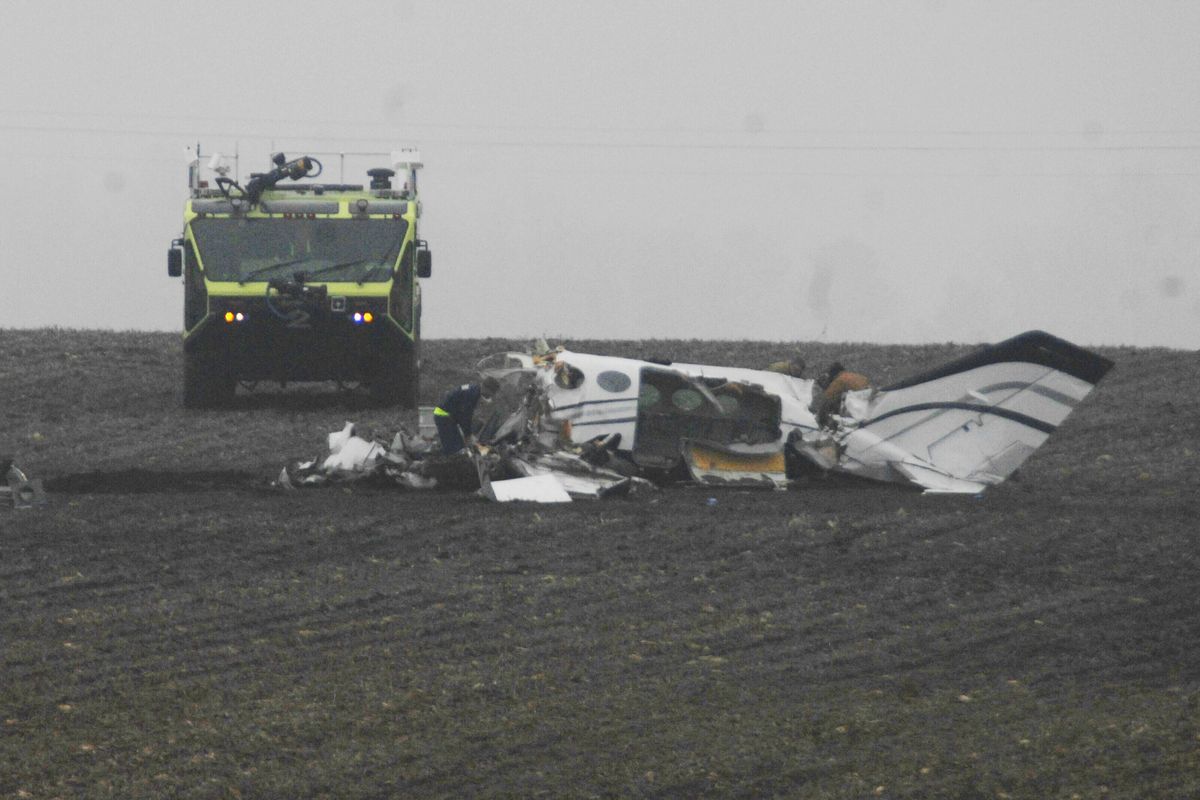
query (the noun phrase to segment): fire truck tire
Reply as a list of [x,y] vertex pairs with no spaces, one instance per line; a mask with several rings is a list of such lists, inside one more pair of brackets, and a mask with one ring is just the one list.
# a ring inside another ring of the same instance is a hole
[[210,356],[202,352],[191,352],[184,355],[184,377],[183,398],[184,406],[188,408],[218,408],[229,404],[235,394],[236,380],[228,375],[218,362]]
[[369,383],[370,394],[377,403],[388,406],[398,406],[411,409],[417,407],[419,392],[419,372],[415,352],[409,351],[394,358],[383,359],[376,367]]

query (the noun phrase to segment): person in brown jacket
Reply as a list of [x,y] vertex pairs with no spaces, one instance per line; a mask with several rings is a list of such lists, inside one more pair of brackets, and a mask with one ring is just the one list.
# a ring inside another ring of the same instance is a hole
[[818,398],[816,412],[818,424],[825,428],[831,425],[831,416],[841,410],[842,397],[849,391],[855,391],[869,388],[870,382],[866,376],[848,370],[839,362],[834,362],[816,384],[823,390]]

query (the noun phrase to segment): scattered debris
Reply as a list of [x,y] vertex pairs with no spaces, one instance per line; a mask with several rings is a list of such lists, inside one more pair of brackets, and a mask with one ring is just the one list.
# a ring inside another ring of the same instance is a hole
[[44,506],[48,503],[41,479],[29,479],[23,471],[17,467],[12,458],[8,456],[0,456],[0,473],[5,474],[5,485],[0,485],[0,501],[7,500],[13,508],[21,510]]
[[778,371],[650,361],[577,353],[538,342],[528,353],[510,352],[487,357],[476,366],[481,379],[495,379],[500,388],[491,400],[480,405],[473,444],[461,453],[446,457],[429,437],[403,429],[387,444],[357,437],[352,423],[329,436],[329,456],[284,469],[278,484],[290,488],[372,477],[413,489],[471,487],[492,501],[562,502],[564,498],[601,498],[680,480],[707,485],[783,489],[807,473],[827,471],[912,485],[933,493],[979,493],[1010,476],[1048,437],[1113,365],[1109,360],[1038,330],[981,349],[936,369],[886,387],[845,390],[831,408],[814,381]]
[[[320,486],[336,483],[354,482],[366,479],[388,482],[410,489],[430,489],[439,485],[435,474],[447,472],[444,462],[450,457],[440,459],[435,456],[432,442],[403,428],[394,436],[389,444],[360,437],[353,422],[347,422],[343,428],[328,435],[328,453],[325,457],[291,464],[282,470],[276,482],[281,488],[290,489]],[[464,456],[461,460],[473,473],[472,465]]]
[[524,501],[543,503],[571,502],[571,496],[557,479],[551,473],[538,476],[505,480],[493,483],[485,478],[481,486],[480,492],[485,498],[497,502]]
[[359,437],[354,424],[348,421],[343,429],[328,435],[329,452],[325,457],[291,464],[282,470],[275,484],[284,489],[307,488],[339,483],[366,481],[416,490],[438,489],[477,490],[484,497],[499,502],[522,500],[541,502],[561,502],[584,498],[597,499],[653,487],[649,481],[594,463],[595,456],[585,448],[552,450],[540,447],[537,440],[489,445],[476,444],[451,455],[443,455],[437,441],[402,428],[386,446],[382,440]]

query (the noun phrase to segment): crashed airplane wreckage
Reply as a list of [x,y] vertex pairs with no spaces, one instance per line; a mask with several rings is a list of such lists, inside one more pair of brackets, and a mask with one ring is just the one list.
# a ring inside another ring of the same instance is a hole
[[763,370],[635,360],[558,350],[540,354],[504,353],[482,360],[478,372],[497,378],[502,384],[467,455],[435,457],[429,441],[402,431],[389,446],[353,437],[352,426],[330,436],[330,456],[284,470],[279,483],[289,487],[374,475],[414,488],[475,484],[490,499],[562,500],[610,495],[656,483],[685,480],[707,485],[785,487],[793,480],[814,470],[907,484],[931,493],[979,493],[1009,477],[1055,430],[1113,366],[1109,360],[1046,333],[1033,330],[889,386],[846,392],[836,411],[820,424],[814,408],[814,380]]
[[40,479],[31,479],[16,465],[11,456],[0,455],[0,491],[0,507],[8,505],[15,509],[26,509],[44,506],[47,504],[46,494]]

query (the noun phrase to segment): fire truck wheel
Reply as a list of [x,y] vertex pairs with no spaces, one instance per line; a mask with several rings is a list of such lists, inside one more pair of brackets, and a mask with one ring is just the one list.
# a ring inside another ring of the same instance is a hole
[[213,358],[204,353],[185,353],[183,401],[186,408],[216,408],[228,405],[234,395],[236,387],[236,380],[227,374]]
[[370,392],[373,399],[380,404],[389,406],[398,405],[405,408],[413,408],[417,406],[419,390],[419,375],[414,352],[406,352],[395,358],[386,359],[375,367],[369,383]]

